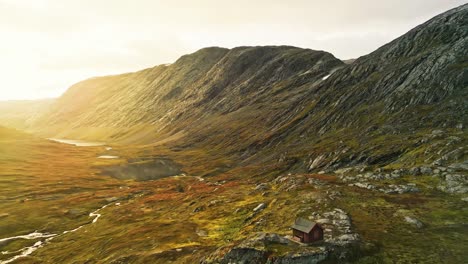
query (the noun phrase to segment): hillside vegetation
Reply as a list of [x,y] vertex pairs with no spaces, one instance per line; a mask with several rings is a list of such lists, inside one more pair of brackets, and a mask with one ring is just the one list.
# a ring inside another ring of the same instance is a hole
[[[464,5],[437,16],[375,51],[346,64],[327,52],[286,46],[242,47],[230,49],[211,47],[183,56],[174,63],[125,74],[92,78],[76,84],[60,97],[34,112],[20,113],[13,106],[0,113],[0,120],[16,120],[5,124],[27,130],[35,136],[0,128],[1,193],[3,217],[2,236],[16,236],[37,230],[50,233],[67,231],[83,223],[83,229],[58,236],[24,260],[34,263],[44,260],[55,263],[73,261],[87,263],[224,263],[325,263],[462,263],[467,257],[468,148],[467,118],[468,114],[468,5]],[[289,240],[290,226],[297,216],[317,221],[325,227],[325,240],[310,246],[302,246]],[[80,139],[106,142],[104,146],[82,148],[46,141],[37,137]],[[0,249],[8,252],[2,261],[28,244],[23,242],[0,244]],[[104,206],[101,219],[94,226],[87,214]],[[30,213],[23,226],[19,220],[25,212]],[[115,159],[99,159],[98,155],[114,155]]]

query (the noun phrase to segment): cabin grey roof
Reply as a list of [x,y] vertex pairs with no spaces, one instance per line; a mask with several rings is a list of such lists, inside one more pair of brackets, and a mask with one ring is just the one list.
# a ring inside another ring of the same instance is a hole
[[294,229],[301,231],[305,233],[310,233],[313,228],[318,224],[316,223],[302,218],[298,218],[297,220],[296,218],[294,225],[291,227]]

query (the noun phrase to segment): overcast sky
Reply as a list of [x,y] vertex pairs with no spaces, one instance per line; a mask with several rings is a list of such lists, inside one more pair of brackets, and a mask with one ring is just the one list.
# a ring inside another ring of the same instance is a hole
[[60,96],[70,85],[85,78],[94,76],[134,71],[160,64],[173,62],[180,56],[208,46],[232,47],[250,45],[291,45],[330,52],[340,59],[354,58],[367,54],[434,16],[451,8],[464,4],[466,0],[251,0],[224,1],[220,0],[9,0],[0,0],[0,69],[2,77],[0,83],[0,100],[21,99],[31,99]]

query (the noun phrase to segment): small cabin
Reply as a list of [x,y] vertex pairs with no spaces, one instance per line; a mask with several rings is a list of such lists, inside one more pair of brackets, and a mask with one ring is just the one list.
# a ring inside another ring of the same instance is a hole
[[309,243],[323,240],[323,229],[320,225],[316,223],[302,218],[298,218],[297,220],[296,218],[294,225],[292,226],[293,234],[293,239],[298,241],[302,243]]

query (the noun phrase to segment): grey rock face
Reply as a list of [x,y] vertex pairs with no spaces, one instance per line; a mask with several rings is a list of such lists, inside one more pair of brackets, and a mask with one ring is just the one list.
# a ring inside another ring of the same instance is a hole
[[468,176],[466,175],[454,174],[449,174],[445,175],[445,180],[443,185],[438,186],[438,189],[444,192],[451,193],[457,193],[459,194],[468,193]]
[[468,160],[466,161],[465,161],[461,163],[455,163],[450,165],[449,168],[456,170],[464,171],[468,171]]
[[308,264],[319,263],[327,258],[330,250],[325,247],[302,247],[300,252],[286,254],[282,256],[271,257],[266,246],[274,244],[289,245],[293,244],[298,247],[297,244],[275,233],[265,233],[261,232],[248,239],[244,240],[238,245],[231,249],[220,259],[213,261],[202,261],[202,263],[241,264],[259,263],[272,264]]
[[358,235],[356,234],[344,234],[336,238],[336,243],[342,244],[344,245],[358,242],[360,239]]
[[272,258],[268,260],[269,261],[265,264],[315,264],[319,263],[324,260],[328,258],[329,252],[324,248],[318,248],[320,249],[314,252],[306,252],[293,254],[289,254],[285,256],[276,258]]

